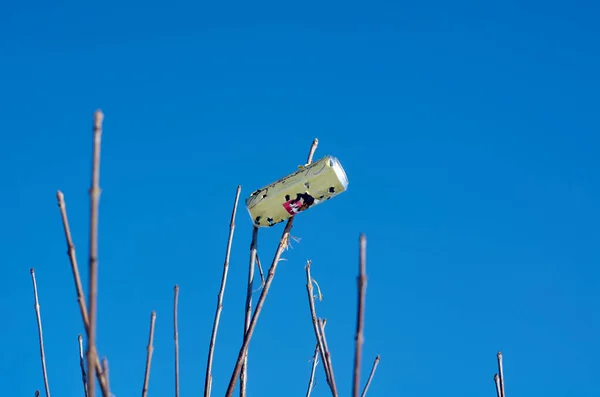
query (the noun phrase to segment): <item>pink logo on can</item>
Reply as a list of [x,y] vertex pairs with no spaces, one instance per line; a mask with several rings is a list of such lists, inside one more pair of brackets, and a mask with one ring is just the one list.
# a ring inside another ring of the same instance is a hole
[[298,213],[307,209],[314,204],[315,200],[310,194],[306,193],[297,193],[296,199],[290,199],[283,203],[283,206],[289,214],[293,216]]

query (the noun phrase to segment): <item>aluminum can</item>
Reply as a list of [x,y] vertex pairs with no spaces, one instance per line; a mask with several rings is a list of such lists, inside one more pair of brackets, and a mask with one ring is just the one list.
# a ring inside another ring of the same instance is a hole
[[298,214],[347,190],[348,184],[348,178],[338,158],[328,155],[309,165],[299,167],[297,171],[253,192],[245,201],[248,210],[255,225],[259,227],[270,227]]

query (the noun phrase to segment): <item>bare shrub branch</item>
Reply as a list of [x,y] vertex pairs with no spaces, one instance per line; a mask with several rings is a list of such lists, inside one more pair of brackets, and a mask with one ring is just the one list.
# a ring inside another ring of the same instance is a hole
[[178,285],[174,285],[174,290],[174,335],[175,360],[175,396],[179,397],[179,351],[178,328],[178,301],[179,289]]
[[500,384],[499,378],[498,374],[495,374],[494,377],[494,381],[496,388],[497,397],[501,397],[502,394]]
[[265,282],[264,274],[261,262],[257,251],[256,256],[256,264],[258,268],[260,277],[261,279],[261,285],[255,290],[252,292],[257,292],[263,288],[264,288]]
[[497,354],[498,369],[499,381],[500,387],[501,397],[505,397],[504,385],[503,366],[503,357],[501,352],[500,350]]
[[374,375],[380,360],[380,355],[377,355],[377,356],[374,361],[369,377],[361,395],[361,397],[365,397],[369,388]]
[[311,372],[310,376],[307,390],[306,397],[310,397],[311,394],[314,386],[314,379],[318,362],[319,352],[319,348],[317,344],[312,360],[312,363]]
[[[252,313],[252,299],[255,263],[257,259],[258,230],[259,232],[258,226],[253,226],[251,243],[250,248],[250,255],[247,286],[245,307],[244,338],[249,327]],[[248,357],[246,352],[240,375],[240,397],[245,397],[246,395],[247,369]]]
[[217,334],[223,304],[223,297],[226,285],[229,267],[230,254],[235,227],[235,220],[239,198],[241,191],[241,186],[238,185],[231,216],[229,233],[223,270],[220,288],[217,300],[217,306],[213,324],[212,333],[209,348],[206,372],[205,377],[204,396],[209,397],[211,393],[212,379],[212,364]]
[[154,349],[153,344],[155,324],[156,316],[156,312],[152,310],[151,316],[150,329],[149,334],[149,338],[147,348],[147,354],[144,380],[142,393],[142,397],[146,397],[147,395],[149,380],[152,358],[153,351]]
[[338,395],[333,368],[330,351],[328,347],[325,331],[324,326],[325,328],[325,320],[319,319],[318,321],[319,329],[322,340],[323,348],[324,348],[323,361],[327,363],[331,385],[332,393],[334,397],[337,397]]
[[366,239],[363,233],[361,234],[359,244],[359,275],[357,278],[358,294],[357,317],[357,321],[355,341],[354,371],[353,378],[353,396],[358,397],[360,389],[360,373],[362,361],[362,348],[364,341],[364,317],[366,294],[366,285],[367,281],[366,270]]
[[98,268],[97,270],[98,248],[98,215],[100,192],[99,179],[100,181],[100,160],[103,114],[99,109],[94,113],[93,146],[92,175],[91,187],[89,192],[90,198],[90,222],[89,245],[89,306],[88,310],[89,318],[88,343],[87,358],[87,367],[90,374],[88,381],[88,393],[89,397],[95,397],[95,384],[97,353],[96,348],[97,298]]
[[[72,238],[66,210],[66,205],[63,193],[59,190],[56,195],[57,197],[58,205],[61,215],[65,237],[67,244],[67,253],[69,257],[77,295],[77,300],[86,333],[86,335],[89,335],[89,321],[86,303],[76,257],[75,248]],[[101,364],[97,356],[96,359],[96,374],[102,390],[103,397],[110,397],[110,390],[102,374]],[[86,397],[87,397],[87,379],[86,381]]]
[[84,387],[85,397],[88,397],[87,380],[87,379],[84,360],[83,355],[83,343],[82,339],[83,339],[81,335],[78,335],[79,355],[79,359],[81,372],[83,387]]
[[35,276],[35,272],[32,267],[30,270],[32,280],[34,297],[34,307],[36,315],[37,321],[40,353],[42,369],[44,383],[45,389],[46,397],[50,397],[50,392],[46,365],[44,344],[41,318],[36,279]]
[[330,388],[333,396],[337,396],[337,389],[330,366],[331,362],[327,360],[327,350],[324,339],[323,331],[320,324],[320,321],[317,316],[314,299],[315,299],[313,284],[314,280],[311,275],[310,271],[311,261],[308,261],[305,269],[307,278],[307,282],[306,286],[313,327],[314,330],[318,348],[322,358],[323,366],[326,377],[326,381]]
[[[319,350],[319,344],[317,343],[315,347],[315,350],[312,361],[312,365],[306,397],[310,397],[311,392],[314,388],[314,379],[316,371],[316,368],[318,364]],[[325,326],[326,324],[326,320],[324,325]]]
[[105,379],[106,379],[107,385],[110,385],[108,361],[106,357],[103,357],[101,361],[102,367],[102,372]]

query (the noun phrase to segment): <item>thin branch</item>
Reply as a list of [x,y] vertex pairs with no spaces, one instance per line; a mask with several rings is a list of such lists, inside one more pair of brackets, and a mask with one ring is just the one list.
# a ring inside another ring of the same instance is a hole
[[494,381],[496,388],[497,397],[501,397],[501,390],[499,378],[498,374],[495,374],[494,377]]
[[41,391],[37,390],[35,392],[35,397],[39,397],[40,396],[40,392]]
[[89,318],[88,343],[87,356],[87,367],[90,374],[88,381],[88,393],[89,397],[95,397],[95,383],[96,369],[95,365],[97,360],[96,343],[97,303],[97,295],[98,273],[97,263],[98,257],[98,215],[100,192],[99,179],[100,181],[100,160],[103,114],[100,110],[97,110],[94,115],[92,172],[91,187],[89,191],[90,199],[90,221],[89,244],[89,306],[88,310]]
[[32,267],[30,270],[32,280],[34,296],[34,307],[36,315],[38,328],[39,344],[42,369],[43,376],[45,388],[46,397],[50,397],[50,393],[47,373],[45,357],[45,352],[44,347],[42,325],[41,320],[40,307],[38,299],[37,282],[36,284],[35,272]]
[[179,289],[178,285],[175,285],[174,290],[174,336],[175,358],[175,396],[179,397],[179,351],[178,328],[178,301]]
[[366,238],[364,234],[361,234],[359,244],[359,275],[357,278],[358,293],[357,320],[355,343],[354,371],[353,382],[353,396],[358,397],[360,388],[360,374],[362,359],[362,348],[364,341],[364,314],[365,308],[367,276],[366,275]]
[[315,350],[312,361],[312,365],[310,377],[306,395],[306,397],[310,397],[311,393],[314,388],[314,379],[316,371],[316,368],[318,364],[319,350],[319,344],[317,343],[315,347]]
[[335,387],[331,380],[331,374],[328,361],[325,358],[325,349],[317,315],[314,300],[313,280],[310,271],[311,261],[308,261],[305,269],[307,278],[307,282],[306,286],[313,327],[314,330],[318,348],[322,358],[324,371],[325,373],[327,382],[334,396],[336,395]]
[[102,371],[107,383],[107,385],[110,385],[109,374],[109,370],[108,361],[106,357],[103,357],[101,362],[102,366]]
[[[85,296],[82,285],[76,257],[75,248],[72,238],[66,210],[66,204],[64,198],[64,194],[59,190],[56,195],[61,215],[67,246],[67,253],[69,257],[77,295],[77,299],[85,330],[87,335],[89,335],[89,323],[88,312],[85,301]],[[97,356],[96,359],[96,374],[102,390],[103,397],[110,397],[110,390],[102,374],[101,364]],[[86,397],[87,395],[87,380],[86,382]]]
[[325,320],[318,319],[319,329],[322,340],[323,348],[324,348],[323,361],[326,361],[329,372],[329,376],[331,383],[331,387],[333,396],[337,397],[338,395],[332,364],[330,351],[328,347],[327,341],[324,328],[325,324]]
[[256,292],[264,288],[265,282],[264,274],[261,262],[259,258],[258,253],[256,253],[256,262],[259,272],[261,280],[261,285],[255,290],[252,292]]
[[310,376],[307,390],[306,397],[310,397],[313,387],[314,380],[317,364],[318,366],[319,348],[317,344],[313,357],[312,362],[311,372]]
[[220,317],[223,306],[223,297],[226,285],[229,267],[230,254],[235,227],[235,220],[239,198],[241,190],[241,186],[238,185],[231,216],[228,241],[226,251],[220,288],[217,300],[217,305],[213,325],[211,338],[209,348],[208,356],[205,379],[204,394],[205,397],[209,397],[211,393],[212,379],[212,364],[216,340]]
[[365,397],[367,392],[369,388],[374,375],[380,360],[380,355],[377,355],[377,356],[374,361],[369,377],[365,386],[362,392],[361,397]]
[[146,397],[147,395],[149,380],[151,365],[153,351],[154,349],[153,344],[155,324],[156,316],[156,312],[152,311],[151,315],[151,319],[149,337],[147,348],[147,354],[144,380],[142,393],[142,397]]
[[[238,377],[240,376],[242,366],[247,353],[248,347],[267,296],[274,277],[283,251],[287,244],[290,232],[293,226],[294,217],[291,217],[287,222],[281,237],[265,282],[265,285],[260,296],[240,350],[238,356],[226,393],[225,397],[232,397]],[[318,139],[315,139],[312,144],[308,158],[312,163],[312,157],[318,144]]]
[[78,335],[79,353],[79,359],[82,378],[83,388],[84,386],[85,397],[89,396],[88,395],[87,382],[87,378],[85,369],[85,365],[83,355],[83,340],[82,335]]
[[500,350],[497,354],[498,369],[499,381],[500,387],[501,397],[505,397],[504,385],[503,366],[503,359],[501,351]]
[[257,322],[271,285],[282,253],[284,249],[289,232],[293,225],[293,217],[288,220],[286,227],[285,227],[265,282],[265,286],[262,290],[253,315],[239,352],[238,356],[226,393],[225,397],[232,397],[237,379],[240,375],[242,366],[245,358],[250,341],[256,326]]
[[312,163],[314,154],[317,148],[319,142],[317,137],[313,141],[312,145],[311,145],[307,159],[307,165]]
[[[248,274],[247,289],[245,307],[244,338],[249,327],[252,313],[252,290],[254,279],[254,270],[257,257],[258,232],[259,230],[257,226],[253,226],[252,237],[250,248],[250,256]],[[247,368],[248,356],[246,352],[240,375],[240,397],[246,397]]]

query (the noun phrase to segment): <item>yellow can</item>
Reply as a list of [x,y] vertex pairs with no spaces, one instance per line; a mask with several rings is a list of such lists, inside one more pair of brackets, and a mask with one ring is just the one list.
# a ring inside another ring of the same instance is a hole
[[269,227],[281,222],[311,207],[329,199],[347,190],[348,180],[345,172],[337,158],[330,156],[325,157],[307,166],[301,166],[299,170],[263,188],[254,191],[246,200],[246,206],[255,225],[261,227]]

